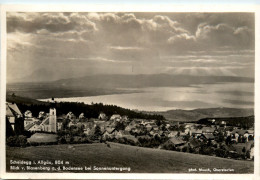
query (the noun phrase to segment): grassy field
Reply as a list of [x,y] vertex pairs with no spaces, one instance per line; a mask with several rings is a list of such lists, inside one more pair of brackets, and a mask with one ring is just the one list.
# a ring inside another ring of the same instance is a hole
[[[69,161],[70,164],[65,166],[81,167],[88,166],[86,167],[92,166],[92,170],[90,171],[84,171],[83,173],[91,172],[98,173],[109,173],[113,172],[120,173],[120,171],[94,171],[93,166],[101,167],[107,166],[112,167],[130,167],[131,169],[130,173],[188,173],[190,168],[209,168],[213,170],[213,168],[230,168],[235,170],[228,173],[253,173],[254,165],[252,161],[233,160],[201,155],[170,151],[138,147],[114,143],[110,143],[110,148],[106,144],[98,143],[92,144],[70,145],[58,145],[44,146],[21,148],[13,148],[7,147],[6,154],[7,171],[20,172],[15,170],[10,170],[10,160],[43,160],[48,160],[54,163],[55,160],[60,160]],[[192,173],[206,173],[197,171]],[[76,170],[70,172],[80,172]],[[121,172],[129,173],[128,171],[123,171]],[[64,173],[69,171],[60,171]],[[52,166],[58,167],[58,165],[54,165]],[[212,171],[211,173],[218,173]]]

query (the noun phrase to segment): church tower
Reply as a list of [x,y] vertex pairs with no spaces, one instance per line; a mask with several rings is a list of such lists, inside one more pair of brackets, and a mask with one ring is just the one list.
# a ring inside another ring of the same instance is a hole
[[53,99],[53,103],[50,104],[52,104],[49,112],[49,131],[52,132],[57,133],[57,124],[56,109],[54,107],[54,97]]
[[53,132],[55,132],[56,134],[57,130],[57,122],[56,113],[56,109],[54,108],[50,108],[49,117],[49,124],[50,130],[48,131]]

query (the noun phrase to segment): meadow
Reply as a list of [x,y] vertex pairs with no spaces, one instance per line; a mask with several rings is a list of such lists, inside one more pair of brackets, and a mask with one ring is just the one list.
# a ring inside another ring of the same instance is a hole
[[[190,168],[197,169],[201,168],[208,169],[219,168],[234,169],[234,171],[229,173],[253,173],[254,169],[254,165],[253,161],[235,160],[209,156],[164,150],[139,147],[114,143],[109,143],[109,145],[102,143],[95,143],[91,144],[65,145],[55,145],[20,148],[12,147],[7,147],[6,154],[7,172],[23,172],[25,171],[10,170],[10,160],[29,160],[31,161],[46,160],[53,162],[57,160],[69,161],[69,166],[76,167],[88,167],[92,166],[103,167],[130,167],[131,169],[130,173],[188,173]],[[86,171],[86,172],[99,173],[120,173],[120,171],[94,171]],[[67,172],[80,172],[78,171],[72,170]],[[193,173],[207,173],[198,171]],[[53,167],[57,167],[60,165],[53,165]],[[123,171],[121,172],[129,173],[128,171]],[[60,173],[65,171],[56,171]],[[211,171],[211,173],[220,173]]]

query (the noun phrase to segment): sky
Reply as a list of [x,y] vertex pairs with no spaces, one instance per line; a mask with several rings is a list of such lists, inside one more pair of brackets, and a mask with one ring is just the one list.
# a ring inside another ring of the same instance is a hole
[[22,77],[27,77],[40,75],[49,78],[50,80],[99,74],[156,74],[165,73],[172,74],[236,76],[254,77],[254,52],[255,47],[254,14],[250,13],[135,13],[128,12],[110,13],[78,13],[56,12],[52,13],[14,12],[7,12],[7,81],[11,82]]

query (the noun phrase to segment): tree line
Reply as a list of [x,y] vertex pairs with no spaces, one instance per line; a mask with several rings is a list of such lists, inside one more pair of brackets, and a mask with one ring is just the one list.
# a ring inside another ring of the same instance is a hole
[[85,117],[88,118],[97,118],[101,112],[105,113],[108,117],[112,116],[114,114],[119,114],[122,116],[124,115],[129,117],[130,118],[146,119],[165,120],[165,117],[161,115],[155,114],[146,114],[142,112],[139,112],[124,108],[116,106],[117,105],[105,105],[101,103],[93,103],[89,105],[88,104],[73,102],[60,102],[52,105],[50,104],[31,104],[17,103],[18,106],[23,113],[27,110],[31,111],[34,117],[37,117],[40,111],[49,112],[49,108],[53,105],[56,109],[57,115],[59,116],[65,114],[69,112],[73,112],[74,115],[78,117],[81,113],[84,113]]

